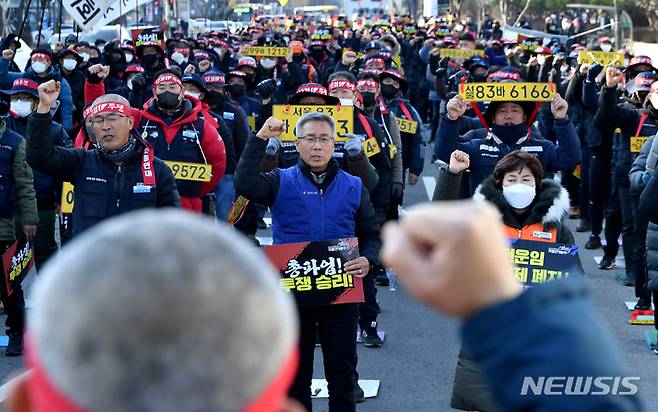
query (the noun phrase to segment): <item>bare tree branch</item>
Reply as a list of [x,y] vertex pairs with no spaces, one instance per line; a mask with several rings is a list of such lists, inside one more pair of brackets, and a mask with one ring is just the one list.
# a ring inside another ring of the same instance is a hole
[[517,25],[521,20],[521,19],[529,7],[531,2],[531,0],[527,0],[525,6],[520,13],[517,18],[514,24],[514,26],[518,26]]

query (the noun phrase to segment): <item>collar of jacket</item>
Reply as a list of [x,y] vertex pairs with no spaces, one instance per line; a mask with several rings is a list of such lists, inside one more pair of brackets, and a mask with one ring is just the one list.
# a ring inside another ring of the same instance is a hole
[[[187,99],[184,99],[181,109],[172,116],[168,116],[158,107],[154,97],[152,97],[149,101],[145,103],[145,107],[144,116],[149,119],[160,123],[167,127],[175,127],[188,122],[196,120],[196,113],[201,110],[201,104],[195,105]],[[163,119],[166,117],[171,117],[175,119],[168,126]]]
[[[531,205],[531,211],[523,226],[538,223],[542,223],[549,226],[554,226],[560,223],[565,215],[567,214],[570,206],[568,191],[550,179],[545,179],[541,183],[538,189],[535,199]],[[513,209],[507,202],[504,197],[502,191],[495,187],[490,177],[479,185],[474,194],[473,199],[480,202],[488,201],[494,204],[501,213],[504,224],[511,227],[520,228]]]
[[326,169],[327,175],[323,180],[322,184],[318,185],[315,181],[312,175],[312,171],[309,166],[300,157],[298,161],[298,166],[303,174],[308,179],[321,190],[325,192],[328,187],[337,175],[339,169],[338,162],[332,157],[328,164]]
[[[134,127],[130,132],[130,137],[135,138],[136,144],[132,154],[128,159],[123,162],[121,166],[124,169],[131,166],[135,164],[138,166],[140,164],[146,143]],[[112,165],[116,167],[115,163],[106,157],[99,151],[97,147],[93,147],[93,150],[97,152],[99,157],[105,162]]]

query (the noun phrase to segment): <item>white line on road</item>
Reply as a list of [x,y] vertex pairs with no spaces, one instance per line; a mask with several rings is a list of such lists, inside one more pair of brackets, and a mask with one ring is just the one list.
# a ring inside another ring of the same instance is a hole
[[429,201],[433,200],[432,199],[436,184],[436,181],[434,177],[428,177],[426,176],[422,178],[427,195]]

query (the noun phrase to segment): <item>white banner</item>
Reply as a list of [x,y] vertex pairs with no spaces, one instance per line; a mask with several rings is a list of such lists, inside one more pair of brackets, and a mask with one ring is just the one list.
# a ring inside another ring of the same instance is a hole
[[84,32],[103,27],[127,12],[134,10],[137,6],[141,6],[149,2],[148,0],[63,0],[63,6]]
[[63,0],[63,5],[65,9],[83,31],[87,31],[95,27],[96,23],[102,19],[109,5],[110,0]]
[[113,20],[118,19],[122,15],[124,15],[128,12],[134,10],[137,6],[141,6],[148,3],[151,0],[116,0],[109,5],[102,19],[98,23],[97,21],[96,27],[101,27],[111,23]]

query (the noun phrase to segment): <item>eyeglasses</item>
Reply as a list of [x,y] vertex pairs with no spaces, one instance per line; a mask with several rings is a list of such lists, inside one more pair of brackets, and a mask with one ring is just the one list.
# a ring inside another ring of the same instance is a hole
[[121,119],[126,117],[119,114],[109,114],[105,116],[96,116],[94,117],[90,120],[93,126],[102,126],[106,120],[109,123],[115,123]]
[[311,144],[319,143],[324,146],[328,145],[328,144],[334,140],[333,136],[327,135],[322,135],[318,136],[310,134],[309,135],[297,137],[299,141],[304,142]]

